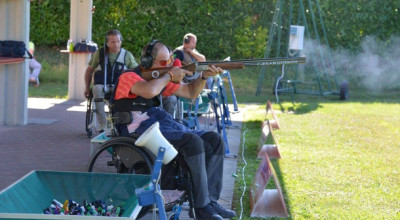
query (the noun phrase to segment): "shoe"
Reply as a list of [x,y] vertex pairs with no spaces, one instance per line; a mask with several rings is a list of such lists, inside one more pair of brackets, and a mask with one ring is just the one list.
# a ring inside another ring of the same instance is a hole
[[36,80],[32,79],[29,79],[29,86],[35,86],[36,84]]
[[33,83],[36,84],[37,82],[38,81],[34,78],[30,78],[29,81],[29,83]]
[[[196,219],[201,220],[223,220],[223,219],[212,206],[210,202],[209,204],[202,208],[196,208],[195,211],[196,215]],[[190,211],[189,213],[189,217],[193,218],[193,215]]]
[[105,130],[105,126],[98,125],[100,126],[97,127],[97,131],[99,134],[104,132]]
[[232,218],[236,216],[236,213],[234,211],[227,209],[226,209],[218,204],[218,203],[213,201],[210,203],[213,208],[221,217],[226,218]]
[[30,78],[29,81],[29,85],[36,87],[40,86],[39,85],[39,80],[35,78]]

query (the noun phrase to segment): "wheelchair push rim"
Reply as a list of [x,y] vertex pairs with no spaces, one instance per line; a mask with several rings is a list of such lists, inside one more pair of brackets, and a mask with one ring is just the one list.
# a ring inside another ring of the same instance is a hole
[[[134,145],[136,139],[132,137],[114,137],[99,146],[91,156],[87,168],[87,172],[114,173],[122,173],[143,174],[150,175],[152,170],[155,159],[155,156],[145,148]],[[168,190],[162,189],[162,193],[164,198],[165,211],[169,212],[177,205],[181,205],[187,201],[187,194],[185,191],[177,190]],[[144,215],[151,207],[143,207],[140,216]]]

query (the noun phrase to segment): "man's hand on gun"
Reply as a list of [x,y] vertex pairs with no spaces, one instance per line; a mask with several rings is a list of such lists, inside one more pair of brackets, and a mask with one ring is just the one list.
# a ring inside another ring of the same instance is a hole
[[224,70],[222,68],[214,66],[215,65],[210,65],[208,68],[208,70],[203,72],[202,76],[206,78],[218,75],[218,74],[223,73]]
[[192,76],[193,74],[193,73],[187,70],[179,68],[180,67],[174,67],[168,72],[172,73],[173,77],[172,82],[175,83],[180,83],[184,77],[185,75]]
[[[172,82],[176,83],[180,83],[186,75],[187,76],[192,76],[193,74],[193,72],[177,67],[173,67],[169,72],[173,75],[173,79]],[[203,76],[207,78],[210,77],[217,75],[223,72],[223,69],[220,68],[213,65],[210,65],[208,69],[208,70],[203,72]]]

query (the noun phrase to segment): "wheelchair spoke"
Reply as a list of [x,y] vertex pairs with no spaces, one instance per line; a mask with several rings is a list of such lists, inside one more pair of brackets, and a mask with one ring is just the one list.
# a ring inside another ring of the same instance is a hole
[[184,191],[174,190],[162,190],[162,194],[164,198],[164,200],[166,204],[169,203],[174,202],[178,200],[183,195]]
[[88,170],[91,172],[110,173],[116,173],[118,172],[116,168],[113,163],[115,163],[115,162],[112,155],[108,150],[110,150],[111,152],[112,148],[110,146],[109,148],[99,153],[94,161],[90,161],[92,162],[92,170]]
[[186,194],[186,192],[185,191],[175,190],[162,190],[162,194],[164,198],[165,206],[165,210],[167,211],[171,211],[175,205],[180,205],[187,201]]

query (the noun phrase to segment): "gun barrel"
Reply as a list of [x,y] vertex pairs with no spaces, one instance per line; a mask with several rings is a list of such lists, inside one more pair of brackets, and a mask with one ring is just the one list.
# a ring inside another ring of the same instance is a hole
[[240,69],[245,67],[246,66],[259,66],[280,65],[295,64],[302,63],[306,63],[306,57],[302,57],[288,58],[278,57],[280,58],[275,58],[253,59],[244,59],[240,60],[222,61],[220,61],[198,62],[197,65],[196,70],[201,71],[207,70],[208,66],[210,65],[214,65],[222,68],[227,70],[234,69]]
[[[215,61],[201,62],[193,63],[181,68],[188,70],[192,72],[197,71],[205,71],[209,69],[209,65],[214,65],[221,68],[225,70],[242,69],[247,66],[260,66],[281,65],[302,63],[306,63],[306,57],[285,58],[279,57],[281,58],[275,58],[253,59],[248,59],[225,61]],[[168,72],[172,67],[163,68],[149,69],[142,71],[142,78],[148,81],[156,78]]]
[[280,65],[293,64],[304,63],[306,62],[306,58],[304,57],[299,57],[297,58],[284,58],[266,59],[261,59],[244,61],[244,65],[247,66],[262,66],[267,65],[265,66],[274,65]]

